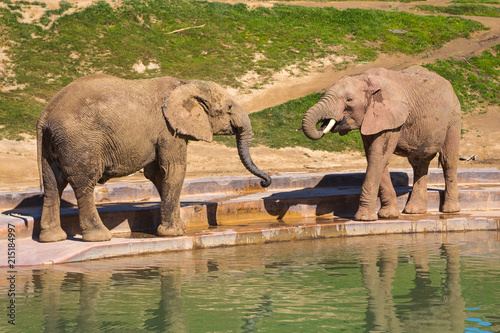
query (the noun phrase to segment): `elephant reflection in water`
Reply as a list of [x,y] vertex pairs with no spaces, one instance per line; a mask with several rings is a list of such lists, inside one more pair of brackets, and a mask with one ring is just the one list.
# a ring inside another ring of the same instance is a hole
[[401,324],[395,312],[391,291],[396,269],[398,264],[398,257],[397,248],[388,246],[382,249],[380,255],[380,270],[377,264],[377,259],[378,253],[375,251],[365,251],[360,254],[361,258],[361,271],[363,278],[363,282],[368,292],[369,297],[368,304],[367,316],[366,320],[368,327],[396,332],[402,332]]
[[178,332],[180,333],[189,332],[187,321],[186,311],[183,310],[183,303],[181,295],[182,283],[182,274],[179,268],[170,269],[164,268],[159,268],[161,287],[161,299],[157,309],[152,311],[153,317],[145,321],[144,329],[161,332]]
[[[424,326],[427,331],[463,332],[465,328],[464,322],[466,318],[464,311],[465,303],[461,294],[460,277],[459,250],[456,245],[448,244],[443,244],[441,248],[443,257],[447,260],[445,269],[446,277],[445,283],[437,287],[431,286],[429,263],[429,249],[421,246],[412,252],[412,256],[416,271],[413,283],[414,287],[405,298],[410,298],[411,302],[395,303],[392,292],[393,282],[398,264],[398,248],[390,245],[383,247],[379,254],[374,251],[366,251],[361,254],[361,270],[364,284],[368,292],[368,306],[366,314],[367,330],[372,331],[405,332],[420,332]],[[443,299],[436,303],[436,298],[439,294],[443,295]]]
[[[35,275],[34,280],[36,288],[41,290],[43,307],[43,314],[44,318],[42,332],[55,332],[69,330],[73,332],[99,332],[103,323],[98,317],[99,295],[110,288],[114,280],[121,280],[120,274],[114,274],[110,271],[97,271],[90,274],[80,272],[76,273],[54,268],[43,270],[40,275]],[[150,311],[155,316],[145,321],[144,327],[155,331],[188,332],[185,313],[182,306],[181,290],[182,282],[182,274],[179,268],[173,269],[158,268],[161,294],[158,308]],[[62,315],[65,304],[68,300],[62,298],[63,290],[69,288],[74,291],[79,290],[79,298],[70,299],[71,302],[78,302],[78,310],[75,320],[69,320]],[[144,275],[146,279],[151,279],[151,274],[157,278],[151,269],[134,271],[133,275]],[[142,322],[137,325],[142,327]]]
[[[96,317],[99,293],[104,290],[109,286],[112,274],[111,272],[100,272],[91,274],[71,273],[54,268],[44,270],[37,279],[35,277],[35,284],[41,288],[42,292],[44,322],[43,327],[43,332],[57,332],[67,326],[71,326],[73,332],[95,332],[99,331],[100,325]],[[67,323],[62,315],[62,303],[61,296],[64,283],[70,280],[79,281],[79,310],[75,322]],[[72,326],[76,323],[76,327]]]
[[34,275],[35,287],[40,287],[42,291],[42,302],[44,322],[42,332],[56,332],[61,329],[61,324],[63,321],[62,315],[59,310],[61,307],[61,288],[67,272],[54,269],[46,269],[38,276]]
[[102,272],[104,273],[83,274],[82,277],[80,289],[79,312],[76,321],[78,329],[77,332],[87,333],[85,332],[99,331],[100,324],[96,317],[98,301],[98,297],[101,292],[109,287],[111,281],[112,273],[110,272]]

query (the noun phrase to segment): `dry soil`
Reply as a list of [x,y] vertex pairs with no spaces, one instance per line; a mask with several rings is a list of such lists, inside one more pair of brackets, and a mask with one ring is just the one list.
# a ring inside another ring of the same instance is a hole
[[[369,64],[349,64],[345,70],[339,71],[332,67],[295,77],[284,75],[276,75],[274,82],[261,89],[240,91],[229,89],[248,112],[255,112],[308,94],[326,89],[341,76],[362,72],[371,67],[384,67],[394,69],[401,69],[414,64],[421,64],[452,57],[460,59],[478,55],[484,50],[500,43],[500,18],[467,17],[481,22],[491,30],[475,33],[472,38],[453,40],[440,49],[417,56],[397,55],[380,57],[377,61]],[[367,165],[362,153],[332,153],[299,148],[272,149],[265,147],[256,147],[251,149],[252,158],[258,167],[272,175],[288,172],[306,173],[311,172],[363,171]],[[476,112],[464,116],[462,126],[465,130],[461,142],[461,157],[466,158],[477,156],[476,160],[461,160],[459,168],[471,168],[498,167],[500,163],[500,106],[490,106],[486,112]],[[36,143],[34,138],[27,137],[22,141],[0,140],[0,191],[15,190],[38,187],[39,185],[36,157]],[[187,179],[213,176],[250,175],[240,163],[236,149],[214,143],[190,142],[188,150],[188,162]],[[353,8],[414,11],[411,4],[373,1],[367,2],[312,3],[303,2],[285,3],[312,6],[332,6],[340,9]],[[410,164],[404,159],[393,155],[390,168],[409,168]],[[133,175],[110,181],[146,181],[142,174],[138,173]],[[271,2],[260,2],[246,1],[251,6],[270,6]],[[449,4],[439,0],[427,0],[426,4],[443,5]],[[57,1],[50,0],[47,9],[57,8]],[[68,1],[78,3],[82,6],[88,5],[91,1]],[[40,13],[28,13],[25,18],[34,17]],[[430,167],[437,167],[436,158]],[[241,0],[225,2],[246,2]]]

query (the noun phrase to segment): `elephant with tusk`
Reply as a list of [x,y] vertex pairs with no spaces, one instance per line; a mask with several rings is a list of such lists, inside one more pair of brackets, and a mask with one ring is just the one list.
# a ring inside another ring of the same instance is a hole
[[[393,153],[407,157],[413,168],[414,176],[413,190],[403,212],[414,215],[427,212],[427,177],[430,161],[439,153],[439,161],[443,168],[445,181],[444,202],[440,208],[442,212],[451,213],[460,211],[458,196],[457,168],[461,130],[461,110],[459,102],[450,83],[442,77],[419,66],[413,66],[401,71],[396,71],[379,68],[369,70],[361,74],[343,77],[327,90],[324,96],[305,113],[302,123],[302,130],[307,137],[313,140],[318,140],[329,132],[338,133],[343,135],[352,130],[360,129],[367,160],[367,168],[364,182],[362,186],[358,211],[354,215],[355,220],[368,221],[399,216],[395,191],[391,182],[388,166],[390,157]],[[380,195],[381,209],[376,213],[377,195]],[[320,122],[322,127],[316,128]]]
[[212,82],[185,80],[169,77],[139,80],[126,80],[103,74],[95,74],[78,79],[61,90],[45,107],[38,121],[37,130],[38,161],[44,190],[44,200],[39,238],[41,242],[52,242],[64,240],[67,236],[60,224],[60,201],[62,192],[69,182],[75,193],[79,211],[79,221],[84,241],[105,241],[111,239],[111,233],[100,220],[94,201],[94,188],[97,183],[104,183],[111,178],[125,176],[144,168],[144,175],[153,182],[161,197],[161,223],[156,231],[159,236],[178,236],[185,233],[185,225],[180,216],[180,195],[185,175],[187,159],[186,153],[188,140],[199,140],[211,142],[213,135],[236,135],[238,154],[246,169],[262,179],[261,184],[264,188],[271,184],[270,176],[255,166],[248,152],[252,133],[251,121],[244,109],[220,86]]

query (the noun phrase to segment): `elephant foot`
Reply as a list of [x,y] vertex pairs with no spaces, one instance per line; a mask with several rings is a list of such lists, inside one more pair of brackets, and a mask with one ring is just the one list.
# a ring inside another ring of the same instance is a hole
[[425,214],[427,211],[427,200],[421,199],[416,196],[412,193],[408,202],[407,202],[403,211],[403,213],[408,214]]
[[359,207],[357,212],[354,217],[354,220],[359,221],[374,221],[378,220],[378,216],[375,210],[366,208]]
[[408,214],[425,214],[427,211],[427,205],[416,205],[408,203],[405,207],[403,211],[403,213]]
[[450,200],[446,200],[448,201],[445,201],[440,211],[444,213],[455,213],[460,211],[461,209],[461,207],[458,201],[459,200],[454,201]]
[[158,236],[167,237],[171,237],[180,236],[184,235],[185,231],[185,228],[184,223],[180,223],[180,227],[178,222],[178,224],[171,225],[163,224],[159,225],[158,229],[157,230],[157,234]]
[[397,206],[384,206],[379,210],[378,215],[379,218],[390,219],[394,219],[399,218],[399,211]]
[[108,241],[112,238],[112,234],[111,233],[107,228],[103,226],[104,227],[88,229],[82,232],[83,240],[87,242],[95,242]]
[[40,232],[39,239],[40,242],[56,242],[66,240],[67,236],[66,232],[59,226],[55,228],[43,230]]

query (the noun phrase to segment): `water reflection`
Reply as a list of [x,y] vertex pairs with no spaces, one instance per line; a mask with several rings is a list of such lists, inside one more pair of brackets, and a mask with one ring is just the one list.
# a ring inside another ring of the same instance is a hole
[[[74,332],[131,331],[162,332],[215,332],[226,331],[249,332],[284,331],[316,332],[347,331],[386,332],[494,332],[500,330],[500,320],[497,313],[500,297],[497,279],[500,268],[500,236],[494,232],[473,232],[464,234],[398,235],[308,241],[183,252],[168,254],[105,260],[32,269],[19,269],[16,276],[16,326],[9,331]],[[7,305],[7,271],[0,271],[0,304]],[[0,331],[8,324],[5,316]]]
[[[35,289],[33,294],[41,293],[42,325],[42,332],[55,332],[71,330],[73,332],[92,332],[97,331],[100,325],[97,319],[97,314],[98,296],[102,290],[108,287],[112,274],[111,272],[99,272],[96,274],[85,274],[65,271],[55,268],[44,269],[33,275]],[[68,322],[65,317],[63,309],[67,306],[68,299],[67,295],[76,308],[74,321]]]
[[66,272],[52,269],[48,269],[43,271],[40,275],[34,275],[34,282],[36,290],[42,290],[42,300],[43,322],[42,327],[44,332],[57,332],[60,324],[62,323],[62,313],[56,310],[61,309],[61,290],[62,284],[65,278]]
[[367,330],[385,331],[398,332],[402,332],[401,322],[397,317],[392,295],[392,284],[395,274],[395,270],[398,265],[398,253],[397,244],[392,243],[387,245],[378,251],[366,251],[360,253],[361,274],[363,278],[363,282],[368,294],[368,304],[366,314],[366,326]]
[[160,268],[160,294],[161,298],[156,309],[151,311],[151,317],[145,321],[144,328],[149,331],[164,332],[177,332],[181,333],[185,332],[189,332],[186,315],[188,309],[184,309],[181,295],[182,285],[182,274],[179,268],[174,269]]
[[465,328],[464,322],[466,318],[465,312],[465,303],[461,295],[460,274],[460,261],[459,244],[442,244],[441,249],[441,254],[446,263],[444,273],[445,279],[440,286],[433,287],[430,277],[429,252],[426,243],[410,251],[415,270],[413,278],[413,286],[404,298],[409,300],[404,303],[396,303],[392,293],[393,283],[398,265],[398,248],[393,244],[385,247],[377,253],[373,252],[361,253],[361,270],[363,277],[363,281],[369,296],[366,317],[366,327],[368,331],[407,332],[413,332],[441,330],[445,332],[463,332]]
[[256,305],[258,306],[251,310],[250,309],[251,314],[248,319],[244,319],[245,323],[241,328],[244,332],[259,332],[258,325],[259,321],[268,317],[271,317],[273,310],[273,306],[272,308],[273,303],[270,295],[263,295],[261,298],[261,303]]

